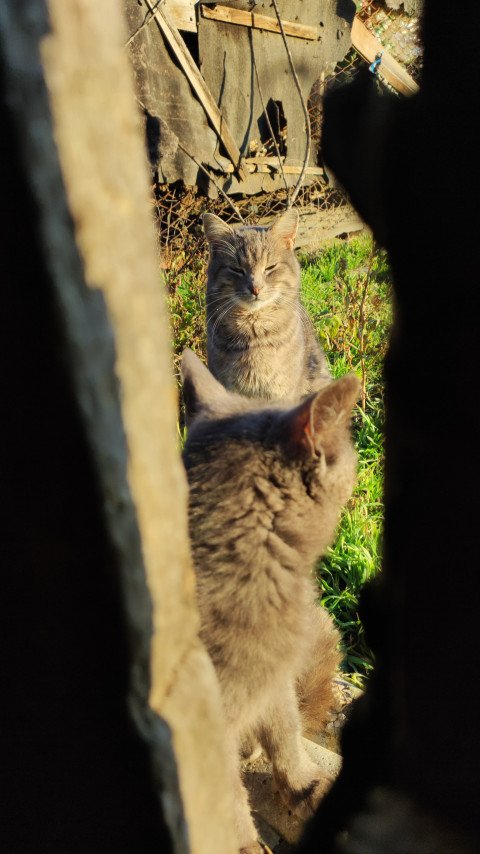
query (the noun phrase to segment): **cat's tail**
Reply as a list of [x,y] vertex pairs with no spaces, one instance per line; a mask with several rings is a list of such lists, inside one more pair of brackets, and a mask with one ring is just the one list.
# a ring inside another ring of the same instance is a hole
[[341,660],[341,655],[339,649],[340,635],[334,624],[332,619],[324,608],[317,606],[312,617],[312,647],[306,669],[297,682],[297,691],[303,730],[311,732],[319,732],[325,727],[329,711],[333,708],[335,698],[334,693],[333,680]]

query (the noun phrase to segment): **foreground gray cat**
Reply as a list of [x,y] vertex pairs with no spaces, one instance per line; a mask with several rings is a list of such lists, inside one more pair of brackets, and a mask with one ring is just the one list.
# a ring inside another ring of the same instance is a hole
[[312,323],[299,298],[300,267],[293,250],[298,223],[297,212],[289,210],[274,222],[271,227],[244,226],[234,230],[213,214],[204,214],[203,223],[210,250],[207,284],[208,365],[213,375],[228,389],[247,396],[274,400],[281,399],[299,400],[326,385],[331,379],[325,356],[315,333]]
[[184,460],[190,487],[189,521],[201,624],[201,635],[217,671],[224,703],[229,765],[234,787],[238,844],[243,854],[258,854],[261,850],[240,775],[239,756],[242,745],[259,742],[273,763],[274,780],[286,805],[302,817],[309,816],[329,783],[304,753],[301,743],[301,715],[298,706],[308,706],[308,694],[316,694],[318,731],[332,698],[331,681],[338,658],[338,635],[325,611],[314,604],[318,593],[310,573],[316,561],[331,543],[342,505],[347,501],[355,481],[356,459],[349,432],[351,411],[359,392],[359,381],[353,374],[334,381],[295,407],[244,398],[223,388],[190,350],[183,353],[182,370],[188,429]]

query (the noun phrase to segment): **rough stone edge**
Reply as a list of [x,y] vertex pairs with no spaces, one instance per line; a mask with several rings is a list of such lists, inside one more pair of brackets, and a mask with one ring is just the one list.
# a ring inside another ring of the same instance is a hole
[[[197,837],[195,808],[185,804],[189,826],[188,831],[178,784],[177,762],[168,725],[149,708],[152,605],[145,578],[145,567],[148,575],[148,544],[142,543],[137,519],[131,461],[124,432],[126,390],[118,380],[118,341],[108,317],[114,319],[107,291],[94,290],[86,285],[84,266],[91,284],[92,267],[84,252],[79,255],[79,221],[74,231],[72,220],[72,199],[67,200],[54,135],[58,141],[58,113],[52,123],[39,45],[49,32],[49,19],[54,3],[47,8],[44,2],[17,4],[9,0],[0,7],[0,40],[9,94],[9,104],[24,159],[30,162],[31,191],[39,212],[39,227],[44,245],[50,248],[46,261],[55,289],[63,324],[67,331],[65,350],[77,387],[79,408],[85,423],[88,439],[102,477],[106,522],[115,548],[121,559],[125,614],[132,650],[129,706],[137,729],[149,748],[158,785],[158,797],[177,851],[182,854],[190,849],[189,836]],[[193,606],[193,584],[184,566],[181,582],[174,591],[182,616],[189,615],[190,621],[184,644],[187,650],[197,650],[196,632],[197,620]],[[64,12],[73,16],[94,15],[105,19],[104,32],[115,38],[121,26],[111,26],[120,13],[111,2],[108,14],[98,15],[98,3],[83,3],[81,7],[66,7]],[[207,837],[202,844],[190,847],[195,851],[232,851],[228,808],[219,819],[225,829],[223,845],[211,846]],[[165,404],[171,421],[170,451],[174,450],[175,423],[171,416],[175,408],[175,395],[172,384]],[[165,310],[160,322],[163,339],[154,358],[164,358],[168,350]],[[153,239],[147,234],[141,248],[149,255],[152,273],[156,269]],[[155,621],[158,629],[158,591],[163,582],[149,576],[155,606]],[[152,649],[158,669],[162,663],[162,640],[158,632]],[[134,223],[139,199],[131,199],[126,186],[127,213]],[[219,722],[216,682],[212,680],[211,715]],[[162,698],[176,673],[171,666],[159,691]],[[61,159],[68,191],[73,177]],[[145,174],[141,179],[145,210],[148,190]],[[182,733],[175,732],[175,713],[173,709],[173,741],[182,741]],[[185,649],[172,650],[178,663],[185,654]],[[181,482],[181,466],[178,458],[176,481]],[[135,141],[141,161],[141,140],[139,135]],[[60,70],[53,65],[50,69],[54,76]],[[86,212],[76,209],[74,217]],[[198,654],[207,656],[201,647]],[[101,275],[96,284],[103,285]]]

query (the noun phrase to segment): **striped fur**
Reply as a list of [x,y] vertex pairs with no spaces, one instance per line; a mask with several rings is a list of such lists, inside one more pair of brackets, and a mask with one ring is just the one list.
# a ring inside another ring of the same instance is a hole
[[244,226],[234,230],[213,214],[204,214],[203,222],[210,249],[207,285],[208,364],[213,375],[229,390],[251,397],[258,397],[269,400],[286,400],[297,401],[325,386],[331,379],[325,356],[317,338],[311,321],[299,298],[300,267],[293,250],[298,221],[297,212],[290,210],[277,219],[271,227]]

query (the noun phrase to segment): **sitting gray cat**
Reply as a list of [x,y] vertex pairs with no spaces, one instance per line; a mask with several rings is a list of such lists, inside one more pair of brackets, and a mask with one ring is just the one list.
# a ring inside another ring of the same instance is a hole
[[207,284],[208,365],[213,375],[228,389],[247,396],[274,400],[281,399],[299,400],[326,385],[332,379],[326,361],[310,319],[299,298],[300,267],[293,250],[298,223],[297,212],[289,210],[277,219],[271,227],[244,226],[234,230],[213,214],[204,214],[203,223],[210,250]]
[[310,570],[332,541],[341,507],[348,499],[355,481],[356,459],[349,432],[351,410],[359,393],[359,380],[353,374],[338,379],[293,408],[285,404],[246,399],[223,388],[190,350],[183,353],[182,370],[188,429],[184,460],[190,487],[189,519],[202,637],[216,669],[224,702],[229,766],[234,788],[238,842],[242,854],[258,854],[261,850],[240,775],[239,756],[242,745],[259,742],[273,764],[275,782],[286,805],[302,817],[309,817],[329,782],[304,753],[301,743],[301,692],[314,692],[323,717],[332,698],[331,681],[338,658],[338,635],[325,611],[314,604],[318,593]]

